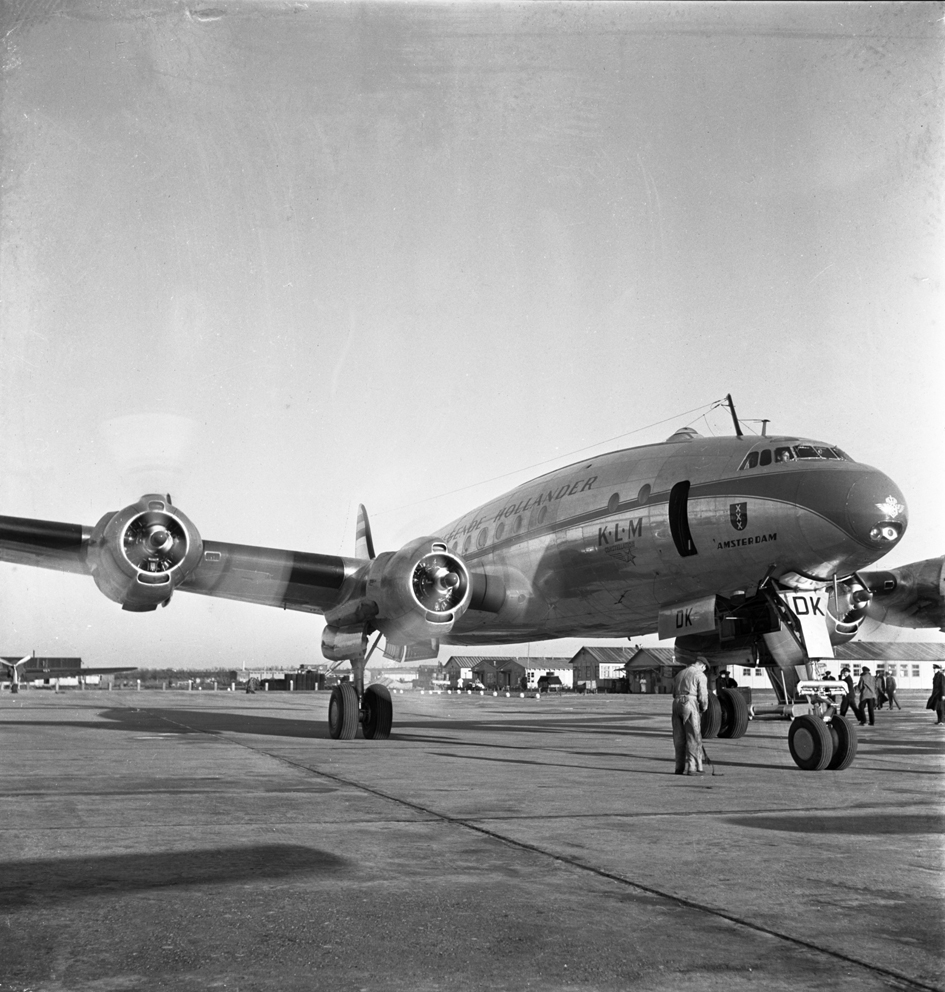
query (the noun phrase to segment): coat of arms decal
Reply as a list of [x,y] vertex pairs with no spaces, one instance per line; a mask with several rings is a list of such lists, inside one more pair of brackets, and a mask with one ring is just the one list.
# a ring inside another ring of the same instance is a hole
[[748,521],[747,506],[747,502],[730,504],[730,520],[733,527],[738,531],[742,531],[746,529]]

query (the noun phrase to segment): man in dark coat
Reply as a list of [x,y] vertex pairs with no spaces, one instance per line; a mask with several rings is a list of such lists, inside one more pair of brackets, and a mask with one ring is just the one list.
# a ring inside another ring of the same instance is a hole
[[892,711],[894,705],[901,710],[901,707],[895,694],[898,687],[897,681],[894,675],[890,673],[885,677],[886,692],[889,710]]
[[867,717],[870,726],[874,725],[875,719],[874,709],[876,698],[875,681],[867,666],[863,666],[857,688],[859,699],[859,725],[865,725]]
[[842,700],[840,708],[840,715],[844,716],[848,709],[852,709],[858,720],[861,718],[856,704],[852,678],[848,666],[841,669],[839,679],[847,685],[847,693]]
[[943,675],[942,666],[937,664],[933,664],[933,674],[932,693],[927,702],[926,708],[933,710],[936,716],[936,724],[941,724],[945,723],[945,675]]

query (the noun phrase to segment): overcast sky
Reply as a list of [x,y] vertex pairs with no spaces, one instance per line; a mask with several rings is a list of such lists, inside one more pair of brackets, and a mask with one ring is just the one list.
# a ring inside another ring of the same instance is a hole
[[[942,284],[943,28],[940,4],[242,3],[54,1],[6,6],[3,20],[0,513],[90,524],[149,490],[168,491],[208,539],[352,555],[357,503],[368,504],[379,549],[393,549],[536,474],[582,457],[574,452],[658,441],[686,423],[705,433],[732,433],[729,416],[711,405],[730,392],[743,419],[769,418],[772,431],[824,439],[890,474],[910,502],[910,531],[888,561],[891,566],[945,553]],[[90,664],[233,666],[319,662],[320,619],[179,594],[166,611],[129,616],[80,577],[0,565],[0,653],[79,654]],[[532,647],[532,653],[571,653],[571,643]]]

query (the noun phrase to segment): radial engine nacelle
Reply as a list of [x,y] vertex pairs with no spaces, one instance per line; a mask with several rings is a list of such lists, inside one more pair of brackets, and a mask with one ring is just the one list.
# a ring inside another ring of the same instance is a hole
[[464,561],[448,550],[446,544],[439,539],[428,537],[412,541],[397,552],[381,554],[373,561],[365,582],[364,599],[374,603],[378,609],[372,625],[390,640],[399,643],[408,643],[440,637],[450,632],[454,624],[469,608],[473,590],[469,571]]
[[380,631],[391,643],[406,644],[432,640],[448,634],[456,622],[469,608],[474,596],[473,582],[465,562],[447,549],[446,544],[437,538],[427,537],[412,541],[397,552],[383,552],[365,566],[355,591],[342,603],[325,613],[326,624],[322,640],[323,655],[333,660],[356,656],[363,648],[365,634],[371,630]]
[[906,565],[889,570],[862,573],[862,578],[873,594],[868,614],[871,620],[903,627],[923,628],[938,627],[945,630],[945,556]]
[[187,517],[172,505],[168,495],[146,494],[134,504],[102,517],[92,532],[88,550],[88,562],[95,584],[110,599],[120,604],[126,610],[139,612],[148,611],[168,602],[173,592],[196,568],[202,558],[203,544],[198,531]]

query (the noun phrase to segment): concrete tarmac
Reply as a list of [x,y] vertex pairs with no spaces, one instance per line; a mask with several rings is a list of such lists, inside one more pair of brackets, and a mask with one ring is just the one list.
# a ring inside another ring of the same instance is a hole
[[642,992],[945,989],[943,859],[945,727],[935,727],[921,697],[904,694],[902,712],[879,712],[874,728],[862,728],[857,761],[844,772],[806,773],[796,768],[787,749],[788,722],[755,720],[743,740],[706,742],[712,764],[703,779],[674,776],[668,696],[395,696],[394,732],[388,742],[332,742],[326,728],[328,693],[30,691],[0,696],[0,992],[136,992],[373,990],[638,990]]

